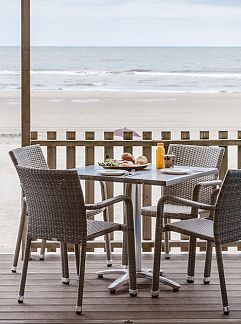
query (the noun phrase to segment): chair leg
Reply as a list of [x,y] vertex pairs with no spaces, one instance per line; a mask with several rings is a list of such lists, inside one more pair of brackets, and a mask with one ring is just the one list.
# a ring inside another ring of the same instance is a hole
[[14,256],[13,262],[11,270],[14,274],[16,271],[18,262],[20,251],[21,243],[22,241],[25,224],[27,212],[27,208],[25,199],[24,198],[22,205],[22,209],[21,214],[19,227],[16,244]]
[[123,236],[122,249],[122,266],[123,268],[127,268],[128,266],[128,241],[127,232],[123,232]]
[[[111,245],[110,234],[107,234],[104,236],[105,242],[106,257],[107,263],[107,267],[111,267],[112,265],[111,247]],[[105,182],[101,181],[100,182],[101,192],[102,200],[104,200],[108,198],[107,191],[107,187]],[[103,212],[103,219],[105,222],[109,222],[108,206]]]
[[[160,217],[157,217],[156,222],[155,238],[154,253],[153,271],[152,288],[151,293],[153,298],[159,296],[159,286],[160,280],[159,282],[160,272],[161,253],[162,243],[162,226],[161,222]],[[158,213],[160,212],[158,211],[157,211]]]
[[204,284],[209,284],[210,282],[211,265],[212,261],[212,256],[213,242],[209,241],[207,241],[206,253],[205,264],[204,272],[204,276],[203,280]]
[[45,256],[46,240],[45,239],[42,239],[41,247],[39,259],[42,260],[40,261],[44,260]]
[[29,256],[31,245],[31,238],[27,237],[27,239],[25,249],[23,264],[21,279],[19,293],[18,299],[18,303],[23,303],[24,297],[25,287],[27,272],[28,268]]
[[[168,231],[164,232],[164,247],[165,255],[165,259],[170,259],[170,254],[169,241],[170,233],[171,232]],[[169,219],[165,218],[164,219],[164,226],[170,222]]]
[[[111,267],[112,265],[112,260],[111,249],[111,245],[110,234],[107,234],[104,236],[105,242],[106,257],[107,263],[107,267]],[[108,214],[108,210],[105,209],[103,212],[103,220],[106,222],[110,221],[109,220]]]
[[222,297],[223,307],[223,312],[225,315],[229,314],[229,310],[227,293],[226,288],[225,278],[223,266],[223,262],[221,246],[220,244],[215,244],[216,254],[217,263],[219,276],[220,285]]
[[74,245],[75,249],[75,255],[76,267],[77,277],[79,277],[79,273],[80,259],[80,246],[77,244]]
[[195,268],[196,254],[196,237],[190,236],[189,243],[189,249],[188,266],[187,277],[186,279],[188,283],[193,283],[194,281]]
[[[128,266],[128,237],[127,232],[124,231],[123,234],[122,252],[122,266],[123,268],[127,268]],[[132,185],[130,184],[124,184],[123,189],[123,193],[129,197],[131,200],[132,194]],[[123,206],[123,223],[126,224],[127,224],[127,212],[125,206]]]
[[77,314],[81,314],[82,310],[83,292],[84,283],[85,269],[86,250],[86,242],[85,242],[81,244],[81,253],[79,271],[79,278],[78,293],[76,307],[76,312]]
[[68,257],[67,244],[63,242],[60,243],[61,255],[62,273],[62,283],[67,285],[67,283],[68,285],[70,280],[69,278],[69,274]]
[[133,245],[134,239],[134,231],[127,230],[127,236],[128,242],[127,240],[128,254],[129,273],[129,294],[132,296],[137,296],[138,290],[137,290],[136,271],[135,251],[135,245]]

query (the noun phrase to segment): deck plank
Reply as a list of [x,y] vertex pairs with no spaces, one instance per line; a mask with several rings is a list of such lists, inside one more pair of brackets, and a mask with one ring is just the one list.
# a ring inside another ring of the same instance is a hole
[[[77,290],[77,284],[74,259],[73,255],[70,256],[70,274],[71,282],[69,286],[62,285],[60,279],[60,260],[57,254],[48,254],[45,261],[39,262],[37,255],[33,255],[33,260],[29,264],[24,304],[18,305],[17,300],[21,269],[21,261],[16,275],[10,272],[12,255],[6,254],[0,254],[0,323],[82,323],[105,324],[114,323],[132,323],[136,324],[167,323],[171,324],[182,323],[208,323],[212,324],[225,323],[241,323],[241,278],[240,255],[236,254],[224,256],[228,295],[231,312],[229,316],[223,316],[222,311],[222,305],[216,264],[213,259],[212,278],[210,285],[202,285],[202,278],[204,262],[202,254],[197,256],[195,284],[186,284],[185,278],[187,258],[186,254],[173,256],[171,260],[163,260],[162,265],[165,271],[165,275],[182,284],[180,291],[176,293],[166,286],[161,286],[160,296],[156,300],[150,297],[151,282],[143,279],[138,283],[139,293],[136,298],[130,297],[126,286],[118,290],[115,295],[110,295],[107,289],[108,285],[115,276],[108,278],[100,279],[96,278],[95,271],[105,267],[104,255],[89,255],[86,268],[86,276],[84,292],[83,313],[80,317],[74,313]],[[143,259],[144,264],[150,267],[152,263],[152,256],[146,254]],[[118,267],[119,261],[119,256],[114,256],[114,267]]]

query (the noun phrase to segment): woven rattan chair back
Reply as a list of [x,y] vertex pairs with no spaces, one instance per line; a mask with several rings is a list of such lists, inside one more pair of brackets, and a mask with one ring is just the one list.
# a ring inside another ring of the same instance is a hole
[[83,241],[86,241],[87,229],[86,212],[83,195],[77,171],[71,170],[49,170],[28,168],[16,166],[21,181],[26,198],[29,217],[28,234],[33,238],[38,238],[50,240],[54,239],[59,241],[79,244]]
[[[170,144],[168,150],[168,154],[175,154],[175,164],[178,165],[196,167],[207,167],[220,169],[224,153],[224,148],[216,147],[200,146],[190,145]],[[178,184],[172,186],[164,187],[164,195],[170,195],[179,197],[187,199],[192,199],[193,191],[194,188],[197,183],[203,181],[208,181],[217,179],[217,175],[210,175],[202,178],[194,179]],[[202,188],[199,197],[199,201],[205,203],[210,203],[212,189],[209,187],[207,188]]]
[[237,241],[241,239],[241,169],[237,170],[228,170],[219,194],[217,202],[216,209],[214,217],[214,233],[217,243],[221,244],[233,242]]
[[30,146],[20,147],[9,152],[9,154],[15,167],[19,165],[31,168],[35,168],[48,169],[48,165],[47,164],[41,148],[40,145],[32,145]]

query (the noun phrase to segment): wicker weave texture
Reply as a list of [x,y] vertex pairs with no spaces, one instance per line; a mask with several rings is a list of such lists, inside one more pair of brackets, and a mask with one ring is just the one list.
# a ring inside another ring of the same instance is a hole
[[213,221],[209,219],[195,218],[188,220],[184,220],[165,225],[165,230],[170,231],[175,231],[184,234],[190,235],[191,233],[200,238],[205,240],[209,240],[213,241],[214,240],[213,227]]
[[[62,264],[62,273],[69,277],[67,258],[67,243],[75,244],[77,255],[77,260],[79,280],[79,286],[77,296],[76,311],[79,315],[82,309],[83,291],[87,239],[91,239],[119,230],[125,231],[127,235],[128,245],[129,280],[130,294],[137,295],[136,278],[135,253],[133,216],[132,202],[128,196],[124,195],[108,199],[98,204],[99,208],[103,208],[119,202],[123,201],[125,205],[127,216],[127,221],[125,225],[99,221],[87,220],[86,215],[86,208],[79,178],[76,170],[56,170],[28,168],[21,166],[16,167],[25,194],[29,217],[27,241],[25,249],[24,260],[19,293],[19,303],[23,302],[31,242],[32,238],[53,239],[61,242],[61,254],[64,261]],[[98,209],[94,204],[91,209]]]
[[87,234],[86,211],[83,195],[78,176],[77,171],[32,169],[17,166],[17,170],[26,196],[29,217],[28,234],[32,237],[41,238],[51,240],[54,238],[59,241],[73,243],[79,243],[86,239]]
[[214,217],[214,230],[217,241],[221,244],[237,241],[241,239],[241,170],[228,170],[219,194]]
[[48,169],[48,166],[45,159],[41,148],[40,145],[30,145],[32,146],[27,146],[19,148],[17,148],[9,152],[9,154],[15,166],[20,165],[25,166],[31,168],[35,168]]
[[[220,169],[220,168],[224,153],[224,148],[203,146],[187,145],[174,144],[170,144],[168,150],[168,154],[174,154],[176,158],[176,165],[179,165],[195,167],[211,167],[215,168]],[[165,187],[164,190],[164,195],[171,195],[188,199],[192,199],[193,190],[195,186],[198,182],[214,180],[218,177],[215,175],[210,175],[202,178],[194,179],[171,186]],[[212,188],[209,187],[201,189],[199,196],[199,201],[205,203],[210,203],[210,200]]]

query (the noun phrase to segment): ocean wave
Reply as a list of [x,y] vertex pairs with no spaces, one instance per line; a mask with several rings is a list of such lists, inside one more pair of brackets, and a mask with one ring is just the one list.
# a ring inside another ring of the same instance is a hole
[[[77,90],[85,92],[85,91],[92,92],[109,92],[130,93],[161,93],[166,94],[164,93],[171,94],[176,94],[174,93],[181,94],[214,94],[225,93],[229,94],[234,93],[240,94],[241,90],[223,90],[225,89],[218,90],[214,89],[206,90],[167,90],[147,89],[132,89],[102,88],[95,88],[91,87],[93,88],[81,88]],[[57,90],[69,91],[76,91],[76,88],[60,88]],[[57,89],[50,89],[52,90],[56,90]]]
[[168,76],[175,77],[202,78],[219,78],[224,79],[228,78],[235,79],[241,79],[241,73],[215,73],[211,72],[213,73],[187,72],[183,72],[185,73],[179,72],[166,72],[150,71],[151,72],[142,71],[144,72],[134,71],[134,74],[137,75],[157,76]]
[[16,75],[16,76],[21,74],[20,71],[8,70],[0,70],[0,75]]
[[[166,71],[168,72],[150,70],[146,69],[131,69],[124,71],[117,71],[95,70],[74,70],[70,71],[66,70],[31,70],[31,75],[46,75],[52,76],[50,75],[69,76],[111,76],[119,74],[126,75],[124,74],[131,75],[139,76],[160,77],[170,77],[197,78],[201,78],[224,79],[241,79],[241,72],[232,73],[220,72],[196,72],[184,70],[180,72],[181,71]],[[0,70],[0,75],[5,75],[20,76],[22,72],[11,70]]]
[[105,85],[103,83],[99,83],[83,82],[78,82],[74,83],[68,83],[67,86],[87,86],[92,87],[101,86]]
[[76,76],[109,76],[116,73],[117,72],[107,71],[92,71],[78,70],[74,71],[54,70],[45,71],[37,70],[33,70],[32,69],[31,74],[36,75],[34,74],[50,75],[57,75]]
[[[93,71],[77,70],[73,71],[61,70],[47,70],[49,71],[43,70],[31,70],[31,74],[34,75],[57,75],[76,76],[107,76],[115,74],[116,74],[120,73],[116,71]],[[0,73],[0,75],[7,75],[20,76],[21,74],[21,72],[20,71],[8,70],[1,70]]]
[[131,73],[150,73],[155,72],[153,70],[143,69],[130,69],[132,70],[128,70],[124,72]]

